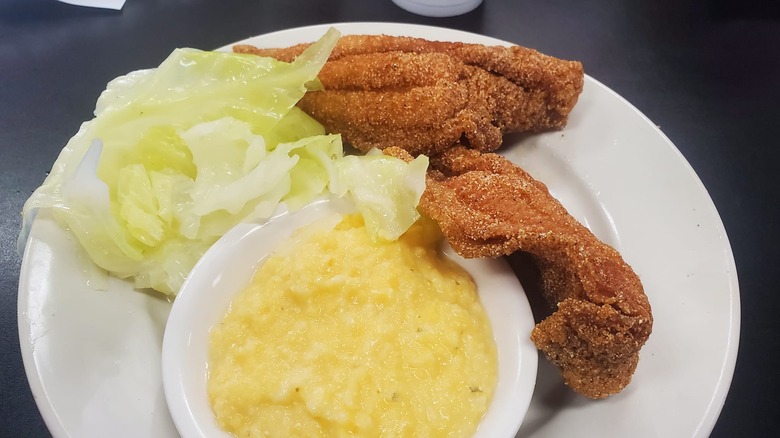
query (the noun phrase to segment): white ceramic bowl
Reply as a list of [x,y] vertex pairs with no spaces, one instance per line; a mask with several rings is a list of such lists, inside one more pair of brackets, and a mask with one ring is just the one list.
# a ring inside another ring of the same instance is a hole
[[[246,287],[262,260],[298,228],[319,219],[349,212],[351,207],[340,201],[320,200],[295,213],[283,213],[262,224],[241,224],[224,236],[209,250],[194,268],[178,294],[167,322],[162,349],[162,375],[167,404],[178,431],[184,438],[232,436],[218,427],[207,399],[207,351],[209,331],[224,315],[234,295]],[[535,383],[537,367],[537,352],[529,338],[533,323],[533,317],[523,290],[513,272],[503,260],[461,259],[448,248],[444,251],[463,266],[474,278],[484,307],[492,325],[498,352],[498,384],[490,408],[480,423],[476,437],[513,437],[520,426],[529,404]]]

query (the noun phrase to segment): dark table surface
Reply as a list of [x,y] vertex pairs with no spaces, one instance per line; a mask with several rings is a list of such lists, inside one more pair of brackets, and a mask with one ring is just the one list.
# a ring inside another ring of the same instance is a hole
[[173,48],[185,46],[210,49],[257,34],[304,25],[353,21],[380,21],[427,24],[474,32],[525,45],[559,57],[583,61],[587,73],[625,97],[662,129],[685,156],[707,188],[721,216],[732,246],[739,275],[742,319],[739,355],[731,389],[712,436],[771,436],[780,428],[777,373],[780,368],[780,344],[776,316],[780,311],[779,238],[780,186],[776,177],[780,154],[780,33],[777,1],[714,2],[682,0],[631,1],[487,0],[476,11],[459,17],[439,19],[420,17],[401,10],[389,0],[220,0],[129,0],[122,11],[81,8],[46,0],[0,0],[0,253],[2,257],[0,284],[0,431],[1,437],[48,436],[27,383],[20,353],[16,308],[20,263],[15,247],[23,202],[42,181],[61,147],[83,120],[91,118],[96,98],[109,80],[128,71],[157,65]]

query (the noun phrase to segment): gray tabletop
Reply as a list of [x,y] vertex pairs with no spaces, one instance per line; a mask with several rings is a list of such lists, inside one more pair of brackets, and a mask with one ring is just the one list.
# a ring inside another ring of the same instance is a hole
[[81,8],[47,0],[1,0],[0,5],[0,253],[2,259],[0,297],[0,437],[33,437],[49,435],[29,390],[20,354],[16,309],[20,262],[15,247],[23,202],[42,181],[60,149],[82,121],[91,118],[96,97],[110,79],[132,70],[155,66],[175,47],[215,48],[254,35],[303,25],[353,21],[380,21],[428,24],[478,33],[521,44],[555,56],[583,61],[587,72],[630,101],[664,131],[694,168],[712,197],[727,230],[737,264],[741,292],[742,322],[740,348],[733,384],[712,436],[768,436],[780,428],[777,371],[780,367],[780,346],[776,316],[780,310],[780,280],[775,267],[779,258],[780,185],[775,178],[780,156],[780,25],[777,2],[745,1],[553,1],[487,0],[476,10],[463,16],[440,19],[420,17],[402,10],[388,0],[319,0],[213,1],[129,0],[122,11]]

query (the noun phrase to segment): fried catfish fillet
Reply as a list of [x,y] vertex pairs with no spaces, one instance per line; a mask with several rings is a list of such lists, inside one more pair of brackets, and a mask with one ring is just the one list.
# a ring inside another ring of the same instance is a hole
[[[399,145],[414,155],[435,155],[459,143],[481,151],[492,151],[500,147],[504,133],[541,131],[563,127],[583,88],[584,75],[582,65],[578,62],[560,60],[520,46],[509,47],[434,41],[416,38],[379,35],[350,35],[341,37],[319,76],[325,90],[308,92],[298,104],[302,109],[323,124],[329,132],[341,134],[346,142],[365,153],[373,147],[382,149]],[[234,46],[233,51],[271,57],[290,62],[309,45],[302,44],[286,48],[262,49],[245,45]]]
[[[432,159],[425,190],[419,205],[421,212],[434,219],[455,251],[466,258],[496,257],[522,251],[532,254],[541,273],[541,289],[545,299],[557,309],[533,328],[531,337],[536,346],[561,370],[565,383],[579,393],[597,400],[620,391],[629,383],[637,365],[640,350],[651,333],[653,321],[650,305],[639,278],[614,248],[602,242],[572,216],[549,192],[546,186],[500,155],[455,147]],[[409,155],[398,147],[384,152],[408,160]]]

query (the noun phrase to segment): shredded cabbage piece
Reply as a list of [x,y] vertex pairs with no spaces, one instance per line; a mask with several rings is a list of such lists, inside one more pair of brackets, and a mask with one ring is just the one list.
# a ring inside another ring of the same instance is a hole
[[420,216],[416,208],[425,188],[425,176],[429,162],[428,157],[421,155],[409,163],[397,158],[385,155],[377,149],[373,149],[363,156],[347,156],[335,162],[338,175],[331,188],[332,192],[340,196],[348,194],[363,217],[367,228],[374,239],[397,240]]
[[36,210],[49,208],[57,222],[72,233],[96,265],[121,278],[133,278],[136,288],[150,288],[174,296],[195,264],[213,242],[238,223],[267,219],[282,205],[291,210],[301,208],[317,196],[328,192],[353,199],[376,238],[395,239],[419,217],[415,208],[423,191],[427,157],[418,158],[411,164],[377,153],[362,157],[345,157],[339,135],[327,135],[320,124],[294,105],[308,90],[320,86],[316,77],[340,35],[332,29],[291,63],[250,55],[177,49],[157,68],[134,72],[111,81],[96,103],[95,118],[83,124],[61,152],[47,178],[25,203],[18,249],[22,250]]

